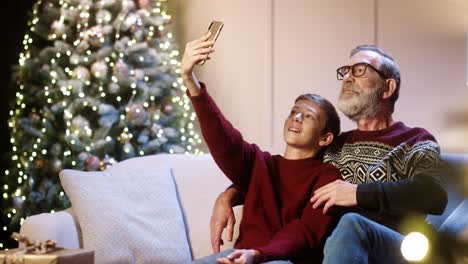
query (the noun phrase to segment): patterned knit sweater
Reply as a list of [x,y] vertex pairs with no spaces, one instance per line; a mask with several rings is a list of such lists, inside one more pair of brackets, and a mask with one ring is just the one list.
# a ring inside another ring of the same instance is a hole
[[371,219],[392,228],[396,229],[404,216],[409,213],[432,214],[441,214],[446,206],[447,200],[446,192],[441,186],[437,171],[440,161],[440,151],[435,139],[429,132],[421,128],[409,128],[401,122],[397,122],[385,129],[376,131],[364,131],[354,130],[342,133],[333,146],[328,149],[324,156],[324,162],[328,162],[338,167],[344,180],[358,185],[357,194],[357,200],[358,206],[356,210]]

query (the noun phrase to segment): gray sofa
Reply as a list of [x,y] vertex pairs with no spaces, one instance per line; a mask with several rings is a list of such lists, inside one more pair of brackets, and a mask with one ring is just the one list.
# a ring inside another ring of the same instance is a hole
[[442,157],[445,163],[442,170],[443,172],[442,178],[443,184],[448,193],[448,203],[443,215],[428,215],[428,221],[435,227],[441,231],[453,233],[457,233],[461,232],[468,227],[468,198],[467,200],[468,192],[468,154],[451,154],[443,153]]
[[[224,190],[229,185],[229,181],[223,176],[209,154],[199,155],[174,155],[157,155],[135,158],[121,162],[113,166],[113,170],[119,170],[143,166],[157,166],[161,164],[169,166],[172,170],[185,219],[188,240],[193,258],[197,258],[210,254],[211,250],[209,228],[209,220],[213,203],[220,191]],[[449,203],[443,215],[431,215],[427,218],[438,230],[457,235],[464,231],[468,230],[468,200],[466,199],[468,179],[468,154],[444,154],[443,159],[451,165],[444,173],[444,184],[448,191]],[[80,226],[74,214],[73,209],[69,208],[68,210],[59,212],[53,214],[49,213],[31,216],[25,219],[20,232],[34,240],[55,239],[60,247],[77,248],[83,247]],[[238,233],[238,227],[241,217],[241,207],[235,207],[237,219],[234,238]],[[223,248],[231,247],[233,243],[226,243]],[[452,167],[453,163],[463,165],[462,167]]]

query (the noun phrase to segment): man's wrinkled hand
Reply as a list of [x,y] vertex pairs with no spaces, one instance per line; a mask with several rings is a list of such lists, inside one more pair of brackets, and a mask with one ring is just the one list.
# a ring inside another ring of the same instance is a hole
[[327,213],[330,207],[335,206],[352,207],[357,205],[357,200],[356,196],[357,192],[357,185],[341,180],[337,180],[321,187],[315,191],[310,201],[313,205],[314,210],[315,209],[323,205],[324,205],[323,212],[325,214]]

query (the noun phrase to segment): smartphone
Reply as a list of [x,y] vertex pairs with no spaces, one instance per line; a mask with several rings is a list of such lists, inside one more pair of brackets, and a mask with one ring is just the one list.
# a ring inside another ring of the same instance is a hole
[[[219,21],[212,21],[209,26],[207,30],[211,32],[211,34],[208,40],[209,41],[214,40],[216,41],[223,27],[223,23]],[[198,63],[199,65],[203,65],[205,62],[205,60],[203,60]]]

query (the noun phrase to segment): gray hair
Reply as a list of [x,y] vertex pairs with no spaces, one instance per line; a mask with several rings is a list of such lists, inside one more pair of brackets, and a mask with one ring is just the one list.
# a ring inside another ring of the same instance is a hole
[[379,69],[387,78],[396,80],[396,87],[395,91],[390,98],[390,102],[389,107],[390,113],[393,113],[395,104],[399,96],[401,81],[400,69],[398,65],[394,59],[389,55],[377,47],[373,45],[360,45],[351,50],[350,57],[361,51],[371,51],[376,53],[381,56],[381,66],[380,64]]

